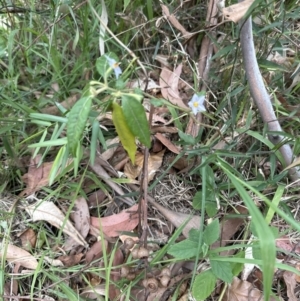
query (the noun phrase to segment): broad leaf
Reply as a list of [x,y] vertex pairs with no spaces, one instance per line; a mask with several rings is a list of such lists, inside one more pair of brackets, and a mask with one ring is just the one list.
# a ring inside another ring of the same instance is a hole
[[168,254],[172,255],[173,256],[177,259],[188,259],[196,256],[197,255],[198,247],[198,242],[196,242],[189,240],[184,240],[171,246],[168,252]]
[[127,124],[131,131],[140,141],[142,143],[150,149],[151,144],[150,139],[150,132],[148,123],[144,107],[142,105],[135,97],[127,95],[122,95],[122,105],[123,111]]
[[216,219],[206,227],[204,232],[203,234],[203,238],[204,242],[208,245],[210,245],[217,241],[220,235],[220,226],[219,221],[220,220]]
[[73,107],[70,112],[68,117],[67,128],[67,138],[70,151],[73,155],[74,156],[76,156],[76,151],[78,144],[82,137],[83,132],[88,118],[92,103],[92,98],[89,96],[85,97],[84,97],[77,102]]
[[213,274],[211,270],[208,270],[203,272],[196,276],[195,280],[192,287],[192,294],[194,298],[198,301],[205,300],[210,296],[214,289],[216,284],[216,278],[214,274]]
[[134,164],[136,151],[137,148],[135,142],[135,138],[133,134],[128,126],[124,116],[122,108],[115,102],[113,102],[113,108],[112,119],[121,142],[124,148],[127,152],[133,164]]
[[209,258],[211,259],[210,262],[212,271],[216,277],[228,283],[231,283],[233,279],[232,268],[232,266],[230,262],[225,262],[221,261],[213,260],[215,258]]

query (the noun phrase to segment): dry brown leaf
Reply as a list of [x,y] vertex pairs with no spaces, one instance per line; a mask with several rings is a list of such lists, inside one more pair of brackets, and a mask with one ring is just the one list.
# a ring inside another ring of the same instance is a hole
[[[42,163],[38,168],[37,166],[41,159],[41,155],[37,155],[35,158],[31,158],[30,163],[30,165],[27,173],[22,176],[22,178],[27,187],[26,188],[26,189],[21,192],[20,196],[28,195],[32,194],[38,190],[42,187],[47,186],[49,182],[49,177],[53,162],[46,162]],[[67,165],[69,165],[72,161],[73,160],[68,160]]]
[[169,133],[171,134],[178,133],[178,129],[175,127],[158,126],[154,126],[151,128],[151,132],[154,133]]
[[286,284],[287,290],[288,301],[296,301],[298,300],[296,296],[295,295],[295,291],[296,285],[297,283],[295,278],[295,274],[289,271],[285,271],[283,274],[283,278]]
[[58,261],[59,259],[63,264],[65,267],[69,267],[77,265],[80,261],[83,256],[83,253],[79,253],[81,254],[70,255],[66,255],[58,257]]
[[88,206],[91,208],[99,206],[106,198],[106,194],[103,192],[104,191],[100,189],[94,192],[90,195],[88,197]]
[[160,88],[154,80],[150,78],[146,79],[147,78],[137,78],[137,79],[129,81],[126,85],[127,88],[131,89],[138,88],[144,91],[146,87],[146,83],[147,85],[147,91],[149,91],[155,89],[160,89]]
[[[231,219],[224,218],[221,223],[221,235],[220,237],[221,241],[218,241],[213,244],[212,244],[211,248],[214,249],[220,247],[226,246],[230,241],[230,240],[239,229],[241,225],[243,225],[245,218],[243,217],[237,217],[233,218],[229,218]],[[247,214],[248,212],[247,208],[246,208],[242,206],[237,206],[236,209],[240,214]],[[221,253],[223,257],[224,256],[228,255],[232,251],[224,251]],[[232,211],[228,214],[235,214],[235,211]]]
[[108,237],[116,237],[120,235],[122,231],[129,231],[133,230],[137,226],[139,221],[138,216],[137,209],[138,211],[138,205],[135,205],[117,214],[101,218],[95,217],[91,217],[91,224],[94,228],[98,229],[100,235],[100,231],[104,231],[102,233]]
[[37,166],[41,158],[40,154],[33,159],[31,157],[28,173],[24,174],[22,178],[27,187],[26,188],[25,190],[21,192],[21,195],[29,195],[40,189],[42,187],[48,185],[49,179],[50,170],[51,170],[53,162],[48,162],[42,163],[38,168]]
[[[120,265],[124,263],[124,255],[121,249],[117,249],[115,253],[114,254],[113,262],[112,267],[120,266]],[[121,275],[119,273],[115,273],[111,275],[111,277],[112,281],[116,282],[120,280],[121,279]]]
[[25,250],[29,251],[33,249],[31,248],[34,248],[37,240],[37,236],[35,232],[32,228],[30,228],[26,230],[18,237],[21,239],[22,246]]
[[251,5],[254,1],[255,0],[243,0],[245,1],[229,6],[230,7],[223,8],[222,12],[225,18],[236,23],[242,19]]
[[199,229],[200,223],[200,216],[194,216],[178,212],[172,211],[168,209],[165,208],[159,204],[153,201],[149,198],[148,201],[165,216],[165,218],[171,222],[176,228],[180,227],[185,221],[189,220],[182,232],[185,237],[187,238],[190,230],[193,229]]
[[[137,178],[140,174],[142,170],[143,166],[144,158],[144,154],[140,153],[136,153],[135,161],[135,165],[132,165],[131,161],[129,161],[125,164],[124,168],[124,172],[125,174],[128,178],[133,180]],[[151,153],[149,154],[148,163],[148,181],[150,181],[154,179],[156,173],[161,166],[165,150],[163,150],[157,153]]]
[[285,235],[281,237],[276,239],[276,247],[277,247],[284,250],[289,252],[293,252],[300,253],[300,247],[297,245],[291,242],[291,239],[287,236]]
[[52,266],[57,267],[63,267],[64,265],[61,260],[52,258],[48,256],[44,256],[44,258],[45,262],[46,262]]
[[74,227],[68,219],[66,222],[66,217],[54,203],[40,200],[32,205],[26,207],[26,210],[31,217],[33,221],[37,221],[41,220],[49,222],[49,223],[60,230],[62,227],[62,231],[72,237],[79,245],[86,246],[87,244],[84,239],[81,235]]
[[[120,137],[115,137],[117,138],[107,140],[106,142],[108,149],[101,154],[102,159],[106,161],[107,161],[113,157],[115,153],[115,152],[119,146],[120,139],[118,138]],[[113,145],[115,146],[112,146]],[[111,146],[113,147],[110,147]]]
[[162,95],[165,99],[170,101],[173,104],[182,108],[187,109],[187,107],[182,100],[179,93],[178,88],[178,84],[180,75],[182,71],[182,64],[180,64],[173,72],[168,69],[169,68],[163,67],[160,76],[159,83],[161,87],[161,91]]
[[[83,197],[79,197],[79,198],[75,200],[75,203],[72,211],[70,215],[70,216],[74,223],[74,225],[76,229],[81,235],[84,239],[88,235],[90,226],[90,218],[89,209],[86,201]],[[64,250],[70,250],[74,248],[77,244],[75,240],[71,237],[69,237],[66,241],[64,246]]]
[[87,251],[85,259],[86,263],[88,264],[92,262],[94,260],[101,258],[103,254],[103,246],[104,246],[106,250],[108,246],[108,242],[106,240],[102,241],[96,241],[88,251]]
[[168,139],[163,135],[160,133],[156,133],[155,136],[159,141],[163,144],[172,152],[179,155],[180,151],[177,146],[176,146]]
[[183,37],[183,38],[188,39],[194,34],[189,32],[180,24],[180,23],[177,19],[174,14],[170,14],[168,7],[165,5],[161,5],[163,13],[166,19],[168,19],[171,24],[182,33]]
[[[222,300],[225,301],[259,301],[263,300],[262,293],[262,292],[255,288],[252,283],[251,283],[247,281],[243,281],[236,277],[234,277],[233,282],[232,284],[228,286],[225,292],[224,296]],[[270,301],[275,301],[276,299],[272,297],[271,296]]]
[[[300,282],[300,275],[296,274],[295,275],[295,279],[299,284]],[[298,262],[297,261],[295,268],[299,271],[300,271],[300,263]]]
[[34,270],[37,268],[38,264],[37,260],[28,252],[16,246],[9,244],[8,243],[6,253],[4,253],[5,247],[4,245],[0,244],[0,256],[2,256],[8,261],[15,264],[19,264],[25,268]]
[[94,286],[91,288],[90,286],[86,288],[84,288],[80,294],[80,296],[89,299],[99,299],[99,295],[105,296],[106,292],[106,285],[104,284],[100,284],[95,286]]

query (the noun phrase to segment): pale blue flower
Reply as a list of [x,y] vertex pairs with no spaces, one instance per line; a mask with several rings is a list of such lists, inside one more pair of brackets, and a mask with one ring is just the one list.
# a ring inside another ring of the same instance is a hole
[[195,116],[198,112],[202,112],[206,111],[204,104],[205,99],[205,95],[202,95],[194,94],[192,98],[188,103],[188,104],[192,111]]
[[118,79],[119,75],[123,74],[122,73],[122,71],[120,67],[119,68],[119,63],[114,60],[114,59],[109,57],[105,55],[105,59],[106,58],[108,62],[110,67],[114,69],[113,70],[117,79]]

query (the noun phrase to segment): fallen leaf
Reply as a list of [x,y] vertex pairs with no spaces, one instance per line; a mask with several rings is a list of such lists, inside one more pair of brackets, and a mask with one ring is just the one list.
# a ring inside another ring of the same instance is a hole
[[107,161],[113,157],[115,153],[115,152],[119,146],[120,139],[118,138],[120,137],[115,137],[117,138],[106,140],[107,150],[102,153],[101,156],[103,160]]
[[58,261],[59,259],[63,264],[66,267],[71,267],[77,265],[80,261],[83,256],[83,253],[79,253],[81,254],[70,255],[66,255],[58,257]]
[[64,267],[64,265],[61,260],[52,258],[48,256],[44,256],[44,258],[45,262],[49,263],[51,266],[58,267]]
[[300,246],[297,244],[292,243],[289,237],[285,235],[281,237],[276,239],[276,247],[280,249],[282,249],[289,252],[293,252],[300,253]]
[[30,228],[26,230],[18,237],[21,239],[22,246],[25,250],[30,251],[33,247],[34,249],[37,240],[37,236],[35,232],[32,228]]
[[180,153],[180,149],[176,146],[168,139],[163,135],[160,133],[156,133],[155,136],[159,141],[163,144],[172,152],[176,154],[179,154]]
[[106,250],[108,246],[108,242],[105,240],[103,241],[96,241],[92,246],[87,252],[85,258],[86,263],[88,264],[97,259],[101,258],[103,254],[103,246],[104,246]]
[[95,217],[91,217],[91,222],[90,220],[91,225],[99,231],[103,231],[103,234],[109,237],[116,237],[120,235],[124,231],[129,231],[133,230],[137,226],[139,221],[138,216],[137,209],[138,211],[138,205],[135,205],[117,214],[101,218]]
[[[85,239],[89,232],[90,222],[89,224],[90,218],[89,209],[86,201],[83,197],[79,197],[79,198],[75,200],[75,203],[72,211],[70,215],[70,216],[74,223],[74,225],[76,229],[81,235]],[[69,237],[66,241],[64,246],[64,250],[70,250],[76,246],[77,244],[75,240],[71,237]]]
[[159,83],[161,87],[161,92],[163,97],[168,100],[173,104],[182,108],[186,109],[188,108],[183,102],[179,94],[178,87],[179,77],[181,73],[182,69],[182,64],[180,64],[173,72],[168,69],[169,68],[163,67],[160,76]]
[[[295,279],[299,284],[300,282],[300,275],[299,274],[295,274]],[[300,263],[298,262],[297,261],[295,268],[299,271],[300,271]]]
[[103,192],[104,191],[100,189],[94,192],[90,195],[88,197],[88,206],[91,208],[99,206],[106,198],[106,194]]
[[40,155],[39,155],[34,158],[30,160],[30,165],[27,173],[22,176],[22,178],[24,182],[27,186],[25,190],[21,192],[21,195],[29,195],[40,189],[42,187],[48,185],[49,181],[49,177],[50,171],[52,167],[53,162],[48,162],[42,163],[38,168],[37,166],[40,161],[41,157]]
[[295,278],[295,274],[289,271],[284,271],[283,276],[283,278],[285,282],[287,289],[287,295],[289,299],[287,300],[290,301],[297,301],[298,299],[295,295],[295,291],[296,285],[297,283]]
[[85,298],[88,299],[99,299],[99,295],[105,296],[106,294],[106,285],[104,284],[101,284],[94,286],[91,288],[90,286],[83,289],[81,293],[80,292],[80,296]]
[[[240,217],[236,216],[238,217],[230,218],[223,218],[222,222],[221,223],[221,233],[220,240],[211,245],[211,248],[214,249],[220,247],[226,246],[230,241],[230,240],[239,229],[244,223],[246,219],[242,216]],[[234,212],[238,211],[239,213],[244,215],[248,213],[248,209],[242,206],[237,206],[235,211],[232,210],[229,214],[237,214]],[[232,251],[225,251],[221,252],[222,257],[223,256],[229,255]]]
[[28,252],[16,246],[9,244],[7,246],[6,252],[4,252],[5,248],[5,247],[1,242],[0,247],[0,256],[2,256],[8,261],[15,264],[19,264],[25,268],[34,270],[37,268],[38,264],[37,260]]
[[[124,171],[125,174],[128,178],[133,180],[137,178],[140,174],[143,168],[144,156],[145,155],[139,152],[136,154],[135,161],[135,165],[133,165],[130,160],[125,164]],[[161,166],[165,150],[163,150],[157,153],[151,153],[149,154],[148,163],[148,181],[150,181],[154,179],[156,173]]]
[[40,200],[36,202],[36,203],[26,207],[26,210],[31,217],[33,222],[42,220],[48,222],[55,227],[62,230],[65,234],[67,234],[72,237],[79,245],[86,246],[87,244],[84,239],[78,231],[74,227],[68,219],[66,222],[66,218],[64,215],[56,205],[52,202]]
[[236,23],[242,19],[251,5],[254,1],[255,0],[243,0],[245,1],[235,4],[234,4],[225,8],[223,8],[222,12],[225,18]]
[[126,86],[128,87],[126,88],[133,89],[138,88],[144,91],[146,87],[146,83],[147,85],[147,91],[153,90],[156,89],[160,89],[160,86],[151,78],[145,79],[147,78],[140,79],[142,78],[137,78],[137,79],[129,81]]
[[[117,249],[115,253],[114,254],[113,262],[112,264],[112,268],[119,266],[124,263],[124,255],[121,249]],[[111,277],[112,281],[115,282],[119,281],[121,278],[120,274],[118,273],[114,273],[116,274],[112,274]]]
[[[26,189],[21,192],[19,196],[30,195],[37,191],[42,187],[47,186],[49,182],[49,177],[53,162],[46,162],[42,163],[39,167],[37,167],[41,159],[41,155],[37,155],[35,158],[31,158],[29,167],[28,172],[22,176],[22,179],[26,185]],[[69,165],[72,161],[73,160],[68,160],[67,165]]]
[[200,216],[195,216],[178,212],[172,211],[168,209],[165,208],[153,200],[152,198],[148,197],[148,201],[165,216],[165,218],[171,222],[176,228],[180,227],[185,222],[189,219],[188,223],[185,226],[182,232],[186,239],[189,235],[189,231],[192,229],[199,229],[200,225]]
[[165,5],[161,5],[163,14],[166,19],[177,29],[182,33],[183,37],[183,38],[188,39],[194,34],[189,32],[180,24],[180,23],[177,19],[175,15],[174,14],[170,14],[168,7]]
[[[223,298],[222,300],[225,301],[259,301],[263,300],[262,293],[262,292],[255,288],[252,283],[251,283],[247,281],[241,281],[238,277],[234,277],[232,284],[228,285]],[[270,297],[270,301],[275,301],[276,299],[272,297]]]

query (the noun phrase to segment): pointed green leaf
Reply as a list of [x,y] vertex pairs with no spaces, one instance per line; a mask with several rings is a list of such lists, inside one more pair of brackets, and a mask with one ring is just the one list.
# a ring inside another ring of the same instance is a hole
[[150,139],[150,132],[148,123],[144,107],[142,105],[135,97],[127,95],[122,95],[122,106],[124,114],[127,124],[131,131],[146,147],[150,148],[151,144]]
[[211,270],[208,270],[203,272],[196,276],[195,280],[192,287],[192,294],[194,298],[198,301],[206,300],[211,294],[213,291],[215,287],[216,283],[216,278],[214,274],[213,274]]
[[220,235],[220,226],[219,221],[220,220],[216,219],[208,225],[205,229],[203,235],[203,241],[208,245],[210,245],[217,241]]
[[230,262],[226,262],[214,260],[212,259],[214,258],[210,258],[210,262],[212,271],[216,277],[228,283],[231,283],[233,279],[232,268],[231,264]]
[[198,251],[198,242],[193,241],[189,240],[184,240],[180,242],[173,245],[169,248],[168,254],[172,255],[173,256],[177,259],[187,259],[192,258],[196,256]]
[[133,134],[128,126],[124,116],[122,108],[115,102],[113,102],[113,108],[112,119],[121,142],[124,148],[127,152],[133,164],[134,164],[135,160],[136,146],[135,142],[135,138]]
[[87,122],[92,103],[92,98],[89,96],[80,99],[73,107],[70,112],[68,116],[67,129],[67,137],[68,143],[70,150],[74,157],[76,156],[76,150],[80,141]]

